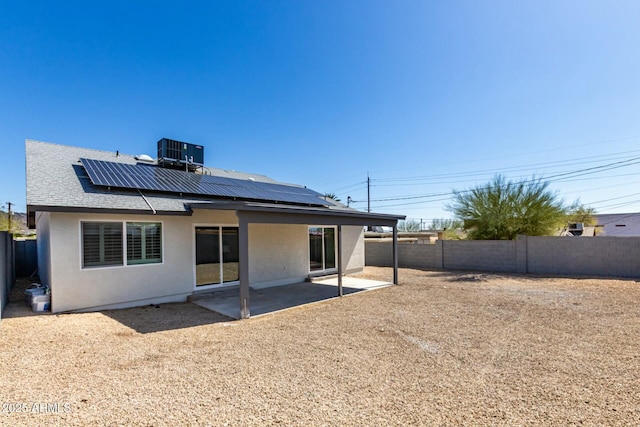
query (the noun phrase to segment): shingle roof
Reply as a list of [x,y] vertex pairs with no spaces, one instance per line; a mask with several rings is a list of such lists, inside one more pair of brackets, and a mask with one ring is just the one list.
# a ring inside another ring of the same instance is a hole
[[[145,193],[146,200],[140,193],[134,190],[113,190],[93,185],[79,160],[81,158],[86,158],[130,164],[136,164],[137,160],[131,155],[61,145],[31,140],[26,140],[26,163],[27,205],[30,212],[35,210],[88,209],[130,210],[147,212],[151,210],[150,205],[159,213],[189,213],[188,204],[212,200],[197,197],[185,198],[173,195]],[[260,182],[279,184],[284,184],[262,175],[244,173],[211,168],[207,168],[207,173],[212,175],[238,179],[250,179]]]

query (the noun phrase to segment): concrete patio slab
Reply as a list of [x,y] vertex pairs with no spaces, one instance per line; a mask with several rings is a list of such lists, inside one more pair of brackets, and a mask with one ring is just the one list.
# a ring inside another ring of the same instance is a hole
[[[250,315],[254,317],[329,299],[338,297],[338,277],[311,282],[305,282],[296,284],[260,289],[250,289]],[[193,303],[231,318],[240,319],[239,288],[234,288],[211,293],[204,296],[199,296]],[[392,283],[349,277],[343,277],[343,295],[349,295],[369,290],[391,286]]]

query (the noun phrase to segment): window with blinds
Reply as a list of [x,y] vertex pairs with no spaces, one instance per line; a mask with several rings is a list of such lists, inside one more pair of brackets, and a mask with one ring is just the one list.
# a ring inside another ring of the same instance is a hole
[[137,264],[160,263],[162,262],[161,234],[162,236],[161,223],[149,223],[127,222],[126,226],[127,234],[127,264]]
[[107,222],[82,222],[82,229],[83,259],[83,267],[108,266],[123,265],[123,232],[121,223]]
[[82,222],[82,252],[83,268],[88,267],[119,266],[124,265],[124,248],[126,244],[126,265],[157,263],[162,263],[162,223],[126,222],[126,242],[123,238],[123,222]]

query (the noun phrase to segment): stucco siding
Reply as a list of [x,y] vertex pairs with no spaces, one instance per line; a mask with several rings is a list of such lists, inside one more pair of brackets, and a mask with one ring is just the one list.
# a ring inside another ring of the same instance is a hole
[[51,260],[50,256],[51,252],[50,247],[50,228],[49,224],[50,216],[49,212],[38,212],[36,215],[37,241],[37,255],[38,275],[41,283],[51,288]]
[[[95,310],[173,301],[183,301],[195,291],[195,228],[199,226],[235,226],[239,223],[234,211],[196,210],[192,216],[132,215],[58,213],[38,214],[38,247],[39,269],[43,283],[48,284],[52,290],[52,311]],[[276,224],[249,224],[249,285],[255,288],[289,284],[303,280],[309,275],[309,241],[307,225]],[[162,262],[155,264],[129,265],[83,268],[82,261],[81,224],[85,221],[115,221],[121,223],[129,221],[162,222]],[[360,271],[364,264],[364,243],[362,227],[344,226],[343,231],[343,259],[346,271]]]
[[309,273],[308,236],[308,227],[304,225],[255,224],[249,224],[249,281],[251,286],[256,288],[301,282]]
[[365,263],[364,231],[364,227],[360,226],[342,226],[342,236],[343,244],[342,248],[343,254],[342,258],[345,272],[359,272],[363,270]]
[[[134,302],[138,305],[160,298],[178,301],[183,300],[193,291],[193,264],[191,246],[191,223],[180,217],[161,216],[76,214],[50,213],[50,222],[52,311],[57,312],[90,308],[97,308]],[[82,268],[81,255],[81,221],[138,221],[162,223],[162,263],[137,265],[88,268]]]

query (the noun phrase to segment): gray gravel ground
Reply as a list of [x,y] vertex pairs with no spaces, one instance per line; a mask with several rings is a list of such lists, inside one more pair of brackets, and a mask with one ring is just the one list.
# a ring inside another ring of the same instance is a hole
[[[231,321],[190,303],[92,313],[35,316],[19,303],[10,304],[0,327],[0,425],[342,425],[640,425],[640,284],[632,280],[574,279],[423,271],[400,269],[400,285],[243,321]],[[367,268],[362,276],[385,280],[392,276],[389,268]]]

